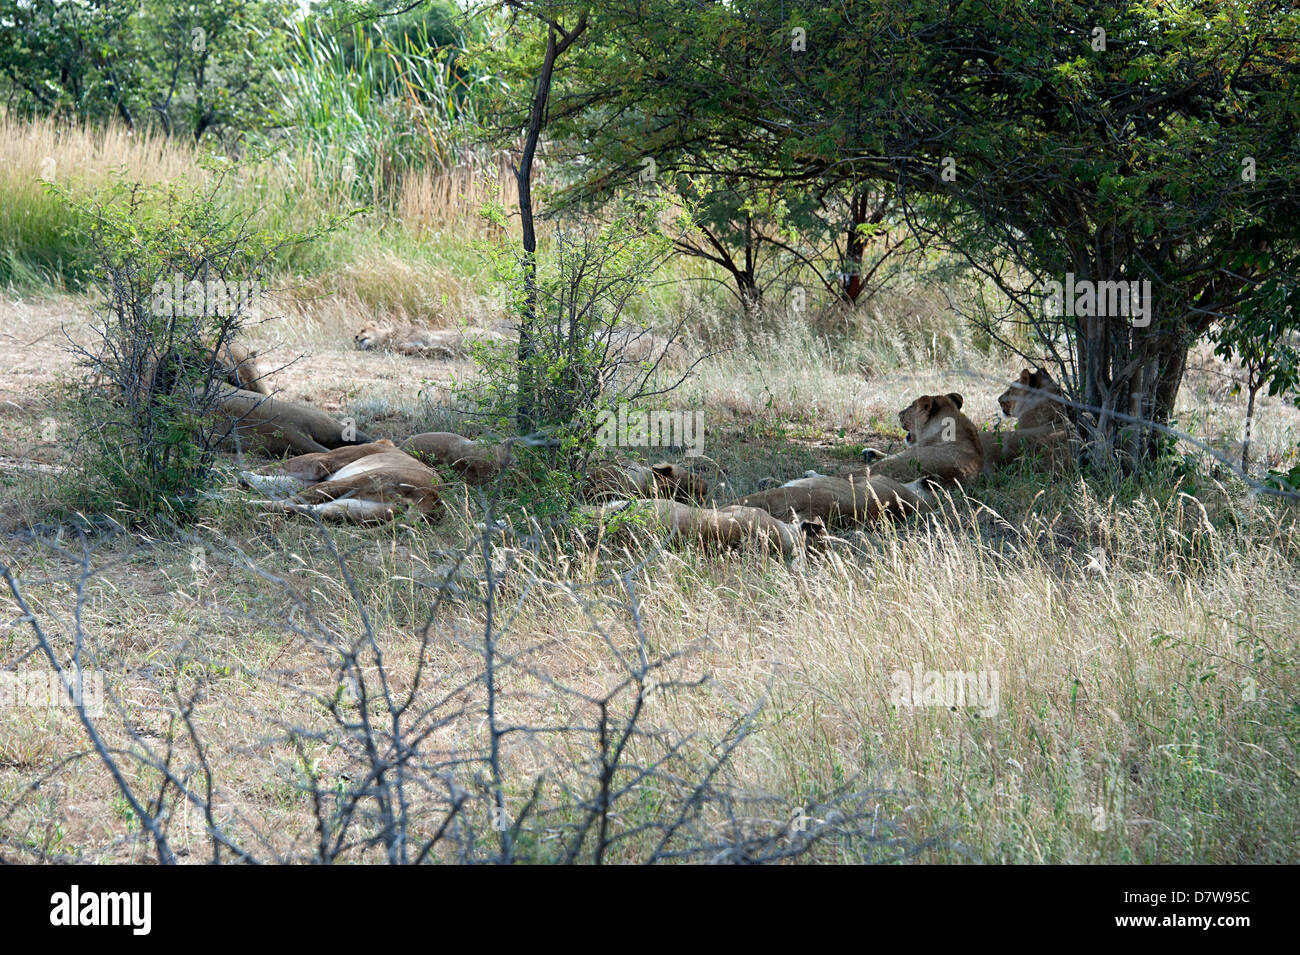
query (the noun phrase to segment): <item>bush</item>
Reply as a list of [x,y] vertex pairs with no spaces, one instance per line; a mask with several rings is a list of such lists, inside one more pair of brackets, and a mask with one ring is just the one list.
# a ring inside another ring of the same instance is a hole
[[[672,241],[657,224],[661,206],[621,206],[606,224],[584,222],[556,230],[553,259],[534,271],[526,256],[500,245],[488,246],[488,254],[520,329],[519,346],[478,345],[475,357],[482,373],[479,379],[460,387],[460,397],[478,408],[488,433],[517,438],[513,476],[520,485],[521,503],[536,516],[568,512],[579,497],[581,475],[597,449],[601,421],[623,403],[630,406],[673,390],[686,375],[661,382],[655,375],[682,324],[677,323],[664,338],[654,336],[647,320],[629,318],[629,307],[670,254]],[[486,213],[504,227],[504,214],[498,209]]]
[[188,188],[184,181],[151,187],[120,178],[86,202],[61,194],[86,225],[100,284],[89,347],[71,346],[86,375],[75,409],[77,439],[72,481],[67,496],[77,509],[119,512],[132,521],[189,518],[208,483],[221,428],[213,412],[223,376],[222,353],[234,339],[261,290],[261,279],[276,251],[304,237],[271,234],[251,228],[247,219],[225,213],[215,201],[225,177],[217,172],[201,191]]

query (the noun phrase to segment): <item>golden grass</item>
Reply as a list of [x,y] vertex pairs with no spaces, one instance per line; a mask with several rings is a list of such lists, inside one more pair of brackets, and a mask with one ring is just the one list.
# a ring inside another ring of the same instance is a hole
[[132,179],[143,182],[166,182],[191,174],[195,167],[195,152],[186,142],[149,132],[134,132],[115,123],[93,128],[80,125],[70,125],[46,118],[24,121],[0,113],[0,183],[5,195],[37,197],[43,194],[42,179],[65,184],[86,183],[101,185],[108,181],[114,171],[121,170]]
[[507,209],[517,208],[518,200],[517,186],[511,170],[502,162],[496,170],[485,170],[478,166],[458,166],[446,171],[427,170],[405,178],[395,205],[397,216],[412,235],[424,239],[437,240],[452,232],[458,242],[467,237],[484,238],[495,234],[485,221],[474,213],[491,203]]
[[[1059,862],[1295,862],[1297,723],[1289,708],[1297,693],[1295,570],[1300,549],[1295,516],[1260,504],[1237,531],[1211,524],[1195,500],[1104,502],[1080,485],[1069,514],[1031,510],[1010,527],[962,501],[952,516],[833,545],[823,554],[788,566],[759,554],[709,555],[689,549],[654,556],[638,579],[649,646],[657,653],[686,653],[667,676],[710,679],[704,691],[657,696],[647,725],[715,740],[736,715],[766,698],[756,735],[741,749],[726,779],[747,789],[781,794],[792,806],[849,778],[898,795],[880,801],[915,837],[944,836],[920,861]],[[296,788],[295,758],[274,727],[328,725],[299,690],[330,691],[329,655],[286,630],[275,589],[228,565],[214,542],[197,572],[187,546],[156,549],[93,581],[85,612],[89,631],[117,664],[110,675],[137,730],[166,731],[159,687],[207,675],[200,723],[223,779],[222,811],[237,829],[262,827],[280,852],[303,848],[311,839],[310,808]],[[525,558],[502,587],[502,605],[514,608],[500,644],[507,654],[533,648],[529,669],[505,667],[499,679],[501,717],[529,726],[591,719],[591,708],[539,681],[539,674],[589,694],[607,690],[621,673],[602,631],[626,654],[635,647],[630,619],[598,584],[619,562]],[[418,586],[469,531],[472,510],[431,532],[339,531],[397,688],[410,685],[431,594]],[[281,519],[251,518],[224,507],[202,533],[233,539],[266,570],[291,579],[347,642],[361,635],[358,612],[310,527]],[[127,823],[113,814],[111,790],[92,764],[64,776],[55,801],[26,803],[5,834],[30,844],[57,818],[61,851],[119,859],[123,850],[96,849]],[[892,675],[914,669],[999,674],[998,710],[895,705]],[[4,791],[78,744],[78,731],[66,718],[4,712]],[[458,600],[436,614],[428,700],[476,673],[482,607]],[[583,748],[532,738],[511,741],[506,760],[513,806],[525,799],[535,772],[576,785]],[[64,616],[71,584],[40,581],[73,568],[26,546],[14,554],[41,613]],[[427,750],[469,752],[484,741],[482,719],[466,716],[430,737]],[[344,771],[343,755],[322,744],[310,748],[325,769]],[[186,819],[197,839],[203,820]]]
[[[673,736],[717,740],[733,718],[765,699],[756,734],[739,752],[726,781],[797,804],[848,780],[880,790],[881,813],[918,839],[938,838],[920,861],[1296,863],[1299,819],[1297,635],[1300,630],[1300,534],[1294,508],[1205,481],[1193,498],[1168,485],[1116,487],[1014,475],[977,489],[946,517],[844,537],[821,555],[787,564],[763,555],[673,549],[653,557],[638,578],[646,634],[655,653],[684,652],[676,676],[709,679],[702,691],[658,696],[648,719]],[[243,569],[225,541],[305,593],[343,643],[361,635],[361,619],[323,542],[306,523],[252,512],[228,481],[229,502],[211,505],[194,544],[123,537],[103,545],[83,612],[92,650],[126,708],[126,723],[155,743],[166,733],[175,709],[168,688],[204,689],[196,716],[218,770],[222,824],[264,832],[275,851],[303,853],[313,834],[298,756],[280,735],[286,724],[326,730],[330,723],[303,692],[334,689],[330,654],[285,625],[300,626],[280,591]],[[943,295],[914,285],[880,297],[853,326],[786,315],[749,330],[705,295],[669,286],[653,290],[647,308],[666,319],[688,314],[694,347],[721,348],[672,399],[673,406],[706,409],[706,453],[726,469],[736,496],[765,476],[788,478],[808,464],[831,466],[865,439],[897,438],[897,411],[919,392],[962,391],[978,424],[996,416],[997,379],[1019,370],[1011,359],[972,353]],[[422,363],[353,352],[350,334],[373,315],[436,324],[491,323],[492,297],[464,254],[481,199],[509,189],[508,176],[462,173],[407,182],[399,219],[436,251],[407,254],[371,223],[340,244],[332,271],[287,283],[285,318],[250,329],[256,344],[279,343],[279,357],[307,356],[283,375],[300,398],[361,403],[357,380],[397,408],[450,397]],[[543,675],[589,693],[607,689],[620,671],[611,648],[634,650],[633,625],[600,581],[629,561],[577,550],[525,555],[503,589],[512,612],[503,647],[534,650],[529,669],[503,671],[501,707],[509,719],[537,723],[591,718],[591,710],[546,684]],[[102,769],[92,759],[74,763],[34,794],[25,787],[86,741],[65,709],[0,710],[0,808],[0,852],[125,862],[151,855]],[[410,685],[432,599],[421,584],[470,538],[475,509],[464,506],[438,527],[337,530],[397,686]],[[192,173],[193,156],[167,143],[12,123],[0,129],[0,187],[43,201],[32,181],[44,154],[56,155],[56,178],[74,156],[93,180],[115,161],[152,180]],[[49,548],[6,533],[0,551],[66,653],[78,566]],[[438,609],[425,693],[436,695],[476,672],[484,609],[467,598]],[[894,674],[913,670],[998,673],[997,712],[895,704]],[[507,745],[511,806],[525,799],[534,773],[577,785],[590,753],[580,746],[528,738]],[[1230,449],[1245,403],[1194,369],[1179,403],[1211,439]],[[0,394],[29,395],[52,383],[61,359],[32,319],[19,326],[38,357],[0,374]],[[1289,462],[1300,420],[1281,400],[1262,404],[1259,457]],[[465,751],[484,742],[480,714],[451,721],[429,739],[430,752]],[[3,431],[33,444],[52,405],[5,404]],[[29,476],[0,473],[3,489],[39,520],[45,485]],[[294,185],[328,208],[330,171],[295,165]],[[307,753],[327,779],[348,769],[345,751],[318,739]],[[171,822],[178,845],[202,846],[203,817],[187,809]],[[0,636],[2,660],[25,653],[29,635],[17,625]],[[273,195],[289,172],[265,169],[260,194]],[[105,723],[111,744],[130,746],[121,719]],[[130,776],[153,790],[157,777],[137,768]],[[574,592],[605,599],[585,611]],[[19,614],[6,593],[0,603],[10,621]],[[475,689],[460,702],[482,706]]]

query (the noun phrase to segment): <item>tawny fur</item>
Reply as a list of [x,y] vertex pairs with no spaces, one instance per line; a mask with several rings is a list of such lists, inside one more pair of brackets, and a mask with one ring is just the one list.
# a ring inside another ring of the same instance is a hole
[[412,325],[389,326],[382,323],[368,323],[354,337],[354,344],[361,350],[392,350],[403,354],[448,359],[463,357],[470,354],[474,342],[500,342],[505,340],[505,336],[491,330],[472,326],[465,328],[435,330]]
[[308,486],[328,479],[348,465],[364,457],[397,450],[389,439],[380,439],[367,444],[348,446],[325,452],[314,452],[291,457],[269,472],[241,471],[239,477],[240,482],[248,487],[279,497],[294,494]]
[[482,485],[492,482],[498,475],[508,457],[504,448],[489,446],[452,432],[428,432],[412,436],[401,444],[401,449],[434,465],[450,467],[467,483],[473,485]]
[[762,509],[732,505],[716,509],[697,507],[670,500],[656,499],[636,502],[615,502],[589,512],[604,517],[631,508],[645,519],[648,525],[655,533],[708,547],[740,547],[751,546],[770,550],[788,558],[794,556],[806,547],[807,540],[820,534],[823,529],[819,522],[785,522]]
[[223,446],[233,446],[237,443],[245,451],[259,450],[275,457],[290,452],[301,454],[326,451],[349,445],[370,443],[373,439],[364,433],[348,428],[327,413],[309,405],[271,397],[241,389],[222,388],[217,394],[215,411]]
[[347,465],[366,456],[398,450],[389,439],[380,439],[371,443],[343,447],[324,453],[313,453],[296,456],[286,461],[283,467],[284,473],[310,483],[324,480]]
[[603,461],[593,465],[586,475],[586,490],[588,499],[597,500],[612,498],[667,498],[685,503],[702,502],[710,492],[708,482],[683,465],[663,462],[650,466],[622,461]]
[[215,358],[217,366],[221,369],[223,380],[233,387],[264,395],[270,395],[270,389],[264,372],[260,367],[256,359],[256,354],[237,342],[225,343],[217,352]]
[[980,432],[980,439],[983,456],[983,473],[988,476],[1026,455],[1039,457],[1054,474],[1065,470],[1076,455],[1074,429],[1063,404],[1051,397],[1061,395],[1061,389],[1046,371],[1024,369],[1017,380],[997,399],[1004,416],[1017,419],[1017,427],[1011,431]]
[[915,483],[908,486],[884,476],[871,474],[869,469],[860,469],[846,478],[820,475],[798,479],[781,486],[745,496],[735,501],[734,505],[760,508],[785,521],[820,519],[829,529],[875,523],[883,519],[902,517],[930,507],[930,496]]
[[[291,496],[263,505],[329,519],[338,519],[359,522],[388,521],[404,513],[413,513],[432,520],[440,519],[445,509],[438,493],[438,474],[411,456],[393,448],[390,442],[382,441],[325,455],[310,455],[310,462],[287,465],[284,477],[301,485]],[[284,484],[272,484],[275,478],[243,472],[241,482],[261,491],[284,488]],[[319,474],[323,471],[326,476],[321,480],[305,480],[295,474]]]
[[[256,361],[256,354],[238,342],[232,341],[223,344],[210,356],[214,381],[239,389],[267,396],[270,392],[267,377]],[[151,391],[168,392],[174,385],[175,363],[158,360],[157,356],[144,358],[139,374],[135,377],[133,386],[136,400],[143,400]],[[111,388],[103,374],[97,373],[90,378],[89,387],[112,396],[115,389]],[[164,369],[163,380],[159,380],[160,367]]]
[[899,453],[870,460],[870,473],[903,484],[921,479],[945,487],[970,484],[982,473],[983,452],[978,429],[961,411],[963,400],[959,393],[950,393],[945,395],[922,395],[899,413],[900,422],[907,432],[907,447]]
[[1068,428],[1072,425],[1065,406],[1059,399],[1063,397],[1060,387],[1045,370],[1023,369],[1016,382],[1010,385],[998,399],[999,408],[1006,417],[1017,419],[1017,427],[1023,429],[1055,426]]

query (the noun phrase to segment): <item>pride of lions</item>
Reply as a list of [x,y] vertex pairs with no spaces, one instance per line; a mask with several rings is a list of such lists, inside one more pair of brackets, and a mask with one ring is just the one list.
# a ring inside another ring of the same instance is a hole
[[[921,395],[898,414],[906,435],[905,449],[889,456],[868,448],[862,465],[835,476],[812,473],[716,507],[704,506],[710,484],[687,466],[665,462],[649,466],[614,460],[597,463],[585,474],[584,485],[594,523],[602,528],[622,512],[635,514],[638,522],[673,538],[718,546],[758,545],[789,557],[825,531],[873,524],[935,508],[941,491],[964,488],[1028,455],[1038,456],[1053,469],[1069,460],[1075,436],[1057,385],[1045,371],[1028,369],[997,399],[1004,416],[1018,420],[1012,431],[980,432],[963,412],[961,394]],[[318,408],[270,396],[251,354],[233,346],[218,356],[227,379],[217,404],[227,442],[275,456],[292,455],[272,473],[241,472],[240,482],[266,496],[260,506],[327,519],[362,522],[389,521],[403,514],[437,520],[445,509],[438,490],[447,487],[437,468],[448,469],[467,485],[488,485],[510,465],[509,450],[447,432],[420,433],[398,444],[347,427]]]

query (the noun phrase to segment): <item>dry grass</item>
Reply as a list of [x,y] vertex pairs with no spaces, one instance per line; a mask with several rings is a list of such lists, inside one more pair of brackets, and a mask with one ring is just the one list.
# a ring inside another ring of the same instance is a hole
[[115,124],[93,129],[81,126],[63,124],[50,119],[19,120],[0,114],[0,174],[6,195],[38,198],[43,192],[39,179],[63,183],[86,182],[104,184],[114,170],[121,169],[134,180],[144,182],[166,182],[191,174],[194,169],[195,152],[184,142],[145,132],[137,133]]
[[[1011,473],[980,487],[943,517],[837,540],[821,555],[787,564],[755,553],[712,554],[676,549],[654,554],[637,577],[646,636],[655,653],[683,653],[675,676],[708,679],[702,691],[656,696],[648,720],[676,740],[694,732],[704,749],[757,702],[765,701],[755,732],[728,771],[728,781],[796,805],[852,780],[878,792],[880,819],[898,824],[926,861],[1296,863],[1299,816],[1297,636],[1300,627],[1300,535],[1294,507],[1221,486],[1203,473],[1194,487],[1169,474],[1110,486]],[[299,754],[282,739],[284,726],[330,727],[306,692],[336,688],[328,654],[304,636],[281,591],[247,570],[241,554],[300,590],[345,641],[361,635],[363,605],[398,685],[408,684],[423,649],[434,695],[474,675],[485,611],[468,597],[434,609],[426,583],[469,538],[479,514],[467,504],[437,527],[337,530],[364,604],[353,602],[322,539],[305,523],[251,511],[230,479],[190,541],[127,535],[100,542],[82,613],[94,657],[125,707],[125,718],[105,723],[110,743],[129,749],[128,728],[157,745],[173,722],[172,690],[204,689],[196,717],[219,771],[223,825],[263,834],[274,853],[302,853],[313,837]],[[730,497],[814,467],[831,472],[867,443],[887,447],[900,437],[896,413],[918,393],[960,390],[977,425],[996,420],[995,397],[1018,364],[971,348],[943,295],[922,281],[900,284],[855,317],[778,315],[748,330],[697,284],[694,266],[675,266],[674,283],[655,288],[644,306],[653,318],[687,317],[692,350],[712,352],[670,404],[706,412],[705,453],[726,471]],[[288,279],[249,338],[275,368],[274,385],[393,439],[451,418],[452,383],[472,367],[354,350],[351,334],[372,317],[437,325],[494,323],[497,305],[466,240],[484,236],[475,212],[483,199],[508,194],[508,176],[464,171],[406,184],[391,242],[377,222],[363,223],[326,251],[331,268],[307,279]],[[85,331],[84,301],[72,297],[29,303],[0,302],[0,319],[15,357],[0,370],[0,554],[67,653],[81,551],[75,532],[26,534],[57,503],[57,477],[40,471],[67,459],[57,383],[70,371],[58,330]],[[504,649],[530,652],[529,664],[503,673],[501,704],[508,718],[536,724],[591,716],[546,679],[592,693],[607,689],[619,670],[614,650],[633,650],[635,625],[605,580],[633,557],[566,547],[524,558],[503,587],[511,612]],[[151,857],[125,804],[93,759],[63,766],[36,792],[29,784],[86,743],[66,708],[0,709],[0,857],[132,861]],[[193,156],[166,142],[0,123],[0,195],[24,197],[31,212],[50,207],[34,181],[45,155],[94,179],[113,163],[151,181],[192,173]],[[1245,402],[1224,385],[1233,371],[1199,350],[1180,399],[1180,416],[1232,458]],[[997,712],[896,704],[894,674],[914,670],[997,673]],[[577,786],[585,765],[582,747],[527,736],[507,746],[511,806],[523,802],[534,773]],[[1280,468],[1294,459],[1300,414],[1284,400],[1262,400],[1255,460]],[[265,174],[250,196],[305,189],[301,212],[329,208],[331,172],[302,164]],[[467,716],[443,726],[427,743],[437,753],[470,751],[484,741],[482,719]],[[7,594],[0,663],[41,669]],[[322,738],[306,754],[325,778],[343,778],[344,753]],[[170,821],[177,845],[199,847],[205,820],[189,811]],[[45,234],[19,222],[24,206],[0,203],[0,225],[36,244]],[[650,797],[621,826],[662,810]],[[860,859],[860,847],[845,846],[825,858]],[[424,647],[423,624],[432,612],[436,639]],[[471,689],[457,698],[471,710],[483,702]],[[631,839],[617,857],[631,860],[643,846]],[[139,769],[132,776],[151,790],[158,781]]]
[[454,232],[458,242],[467,236],[486,238],[494,232],[482,218],[466,214],[467,210],[479,210],[491,202],[505,209],[517,208],[518,190],[511,170],[503,163],[491,174],[480,167],[459,166],[447,171],[427,170],[404,180],[396,205],[397,215],[412,234],[425,239],[438,240]]
[[305,321],[300,327],[311,335],[317,322],[350,322],[353,334],[362,324],[375,319],[396,323],[408,323],[433,328],[452,328],[466,324],[495,325],[503,321],[502,312],[490,298],[475,291],[469,282],[442,264],[411,261],[390,250],[374,250],[363,253],[361,258],[311,278],[286,290],[287,305],[301,313]]
[[[952,517],[846,539],[822,556],[787,566],[758,554],[661,553],[639,577],[647,635],[656,652],[685,652],[679,676],[710,679],[702,693],[664,696],[651,712],[655,726],[716,739],[735,716],[765,698],[758,733],[739,751],[730,779],[796,803],[855,778],[880,790],[881,813],[917,839],[938,838],[922,861],[1219,862],[1296,861],[1296,644],[1300,542],[1292,509],[1208,484],[1197,499],[1159,488],[1126,488],[1113,497],[1068,481],[1037,494],[1039,481],[1012,476],[975,493],[1002,513],[959,501]],[[331,675],[315,648],[284,628],[282,596],[227,560],[226,540],[309,595],[344,635],[359,633],[360,621],[321,542],[304,523],[250,514],[233,503],[213,506],[199,536],[207,559],[194,572],[190,545],[118,539],[101,551],[83,615],[112,685],[127,704],[128,722],[155,742],[168,729],[161,688],[207,674],[200,722],[222,771],[223,807],[242,830],[264,829],[278,852],[300,851],[312,830],[293,752],[268,728],[322,725],[302,689],[328,689]],[[786,477],[803,463],[833,468],[845,443],[890,438],[894,411],[918,391],[952,388],[954,372],[930,364],[903,375],[864,380],[851,352],[788,327],[780,350],[710,358],[682,397],[715,415],[705,451],[729,471],[730,493],[745,493],[767,472]],[[473,510],[431,529],[339,532],[397,681],[410,680],[430,596],[419,585],[470,532]],[[533,648],[536,669],[590,692],[607,686],[617,670],[608,644],[572,594],[595,585],[625,560],[571,555],[529,564],[539,584],[519,604],[505,640],[511,649]],[[83,762],[22,803],[2,827],[6,841],[63,857],[141,859],[127,811],[95,764]],[[352,352],[343,333],[284,327],[308,358],[282,373],[294,395],[353,410],[381,391],[394,409],[445,396],[435,365]],[[3,712],[0,790],[12,801],[23,781],[84,744],[65,711]],[[914,669],[999,674],[1000,706],[992,717],[963,708],[896,706],[891,697],[893,674]],[[0,546],[42,614],[66,629],[77,565],[10,534]],[[436,612],[439,687],[472,673],[483,608],[461,601]],[[522,721],[574,719],[582,710],[522,670],[502,679],[505,713]],[[577,750],[533,741],[507,753],[517,806],[534,771],[574,782]],[[464,750],[482,741],[482,724],[472,720],[440,730],[429,746]],[[593,618],[626,650],[633,631],[625,611],[601,602]],[[991,416],[996,388],[964,384],[975,418]],[[1278,422],[1266,444],[1278,456],[1294,421],[1278,406],[1265,409]],[[23,631],[7,630],[6,660],[24,651]],[[197,842],[203,819],[193,815],[173,824]],[[46,493],[24,476],[20,492],[33,508]],[[339,767],[328,746],[315,754],[323,767]],[[27,333],[37,332],[39,312],[26,311]],[[1228,422],[1238,408],[1213,407]]]
[[[709,739],[757,701],[768,699],[759,728],[730,771],[747,788],[781,794],[792,806],[849,778],[863,778],[882,791],[882,811],[917,837],[944,836],[922,861],[1107,862],[1295,862],[1296,669],[1297,565],[1300,547],[1293,516],[1279,529],[1278,515],[1262,506],[1237,532],[1214,527],[1191,499],[1116,505],[1079,490],[1070,514],[1030,511],[1017,531],[963,503],[954,517],[834,545],[825,555],[786,566],[757,554],[662,553],[639,575],[647,637],[656,653],[686,652],[675,677],[710,679],[703,693],[663,696],[651,710],[652,725]],[[100,555],[83,616],[132,726],[156,743],[167,731],[167,710],[158,688],[205,686],[200,725],[221,778],[223,814],[237,831],[264,830],[276,852],[289,854],[310,844],[312,825],[290,746],[276,740],[278,726],[325,727],[303,691],[329,692],[333,678],[319,649],[286,629],[275,588],[228,563],[220,539],[234,540],[262,569],[292,581],[346,638],[360,636],[358,611],[310,527],[224,507],[200,530],[205,565],[195,571],[190,546],[112,544]],[[532,671],[509,670],[500,678],[502,718],[528,725],[573,721],[590,713],[538,680],[539,673],[590,694],[605,690],[620,672],[596,624],[626,653],[634,647],[630,619],[598,583],[620,560],[579,560],[531,562],[506,581],[501,598],[516,609],[501,642],[506,653],[533,648]],[[431,531],[339,532],[398,689],[410,683],[431,594],[419,586],[469,531],[470,512]],[[90,858],[126,859],[136,845],[105,846],[128,822],[105,779],[90,763],[62,775],[41,799],[26,799],[5,828],[6,839]],[[11,799],[21,781],[82,744],[64,712],[4,712],[3,786]],[[997,672],[1001,687],[997,712],[895,705],[892,675],[912,669]],[[433,697],[474,673],[481,607],[458,601],[433,614],[438,637],[424,655],[438,679],[425,691]],[[65,624],[76,566],[30,544],[9,552],[40,612]],[[522,803],[534,772],[574,784],[577,752],[534,739],[509,747],[510,804]],[[434,734],[428,749],[467,752],[483,741],[482,721],[465,719]],[[311,751],[324,767],[342,771],[323,742]],[[200,817],[173,824],[199,838]],[[525,597],[521,577],[537,582]]]

